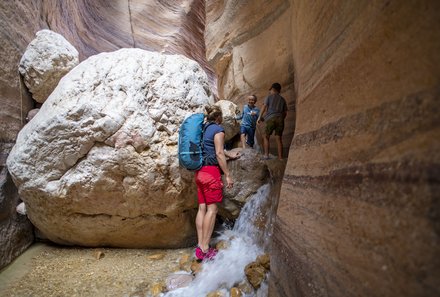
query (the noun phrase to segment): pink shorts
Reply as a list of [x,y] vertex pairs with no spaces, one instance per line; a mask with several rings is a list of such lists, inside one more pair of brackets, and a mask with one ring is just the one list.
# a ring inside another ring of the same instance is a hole
[[198,203],[201,204],[205,203],[208,205],[215,203],[221,203],[223,196],[223,183],[221,177],[220,168],[217,166],[203,166],[200,170],[196,172],[195,176],[195,180],[197,185],[198,193]]

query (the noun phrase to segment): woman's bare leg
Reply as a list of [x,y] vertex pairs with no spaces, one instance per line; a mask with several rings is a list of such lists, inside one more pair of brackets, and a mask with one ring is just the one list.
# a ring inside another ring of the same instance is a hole
[[198,241],[198,245],[200,246],[202,245],[203,235],[203,223],[206,213],[206,204],[204,203],[199,205],[198,211],[196,217],[196,222],[195,220],[196,225]]
[[202,231],[202,241],[200,246],[204,252],[207,252],[209,248],[209,243],[211,239],[214,228],[217,211],[218,211],[217,204],[213,204],[207,205],[207,209],[206,214],[204,217]]

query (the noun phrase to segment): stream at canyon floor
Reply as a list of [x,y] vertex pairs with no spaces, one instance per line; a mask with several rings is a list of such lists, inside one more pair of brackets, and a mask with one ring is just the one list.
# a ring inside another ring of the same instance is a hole
[[[0,273],[0,296],[120,296],[141,297],[150,296],[155,285],[162,283],[172,273],[187,273],[193,253],[193,248],[162,250],[63,247],[45,243],[37,243]],[[229,296],[228,289],[245,279],[244,269],[247,264],[255,260],[258,255],[262,254],[269,241],[271,229],[271,204],[269,199],[270,185],[263,185],[244,207],[233,229],[225,229],[218,234],[217,239],[226,241],[229,247],[220,251],[215,260],[204,263],[202,269],[188,287],[175,290],[161,295],[169,297],[203,296],[212,291],[217,290],[225,296]],[[258,292],[242,296],[267,296],[267,284],[263,283]]]

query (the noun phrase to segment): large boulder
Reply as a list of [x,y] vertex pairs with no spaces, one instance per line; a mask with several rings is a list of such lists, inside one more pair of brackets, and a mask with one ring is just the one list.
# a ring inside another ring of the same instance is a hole
[[59,34],[49,30],[41,30],[36,33],[36,37],[28,46],[20,61],[19,68],[19,73],[23,76],[25,85],[27,86],[33,97],[38,103],[43,103],[56,87],[61,78],[79,63],[79,53],[64,37]]
[[28,216],[38,229],[51,240],[58,243],[90,246],[149,247],[176,247],[189,244],[194,236],[193,216],[196,193],[192,173],[179,168],[177,156],[178,126],[188,114],[203,111],[203,105],[214,103],[208,84],[207,76],[197,63],[180,55],[163,55],[138,49],[123,49],[115,52],[98,54],[84,61],[65,76],[34,118],[19,133],[16,144],[8,157],[7,164],[12,176],[26,205]]
[[[234,181],[234,185],[231,189],[225,188],[224,191],[224,198],[222,202],[219,206],[219,215],[224,218],[233,220],[239,217],[241,209],[247,201],[249,201],[253,195],[257,193],[258,189],[263,185],[269,183],[271,178],[270,172],[266,162],[261,161],[261,155],[256,150],[250,149],[239,149],[239,148],[232,151],[240,151],[241,157],[238,159],[228,163],[228,167],[231,172]],[[225,179],[224,182],[226,184]]]
[[236,115],[240,112],[236,104],[228,100],[220,100],[215,103],[215,105],[219,106],[221,108],[223,116],[223,120],[222,125],[225,130],[225,140],[226,142],[230,140],[240,132],[240,123],[235,119]]

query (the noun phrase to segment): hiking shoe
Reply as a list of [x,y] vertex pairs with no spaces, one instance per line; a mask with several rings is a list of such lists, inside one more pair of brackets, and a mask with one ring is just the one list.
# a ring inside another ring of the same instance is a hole
[[218,250],[214,248],[211,247],[206,253],[204,259],[211,260],[213,260],[217,254],[218,252]]
[[205,257],[207,253],[204,253],[201,248],[197,245],[195,251],[195,256],[197,260],[203,260]]

